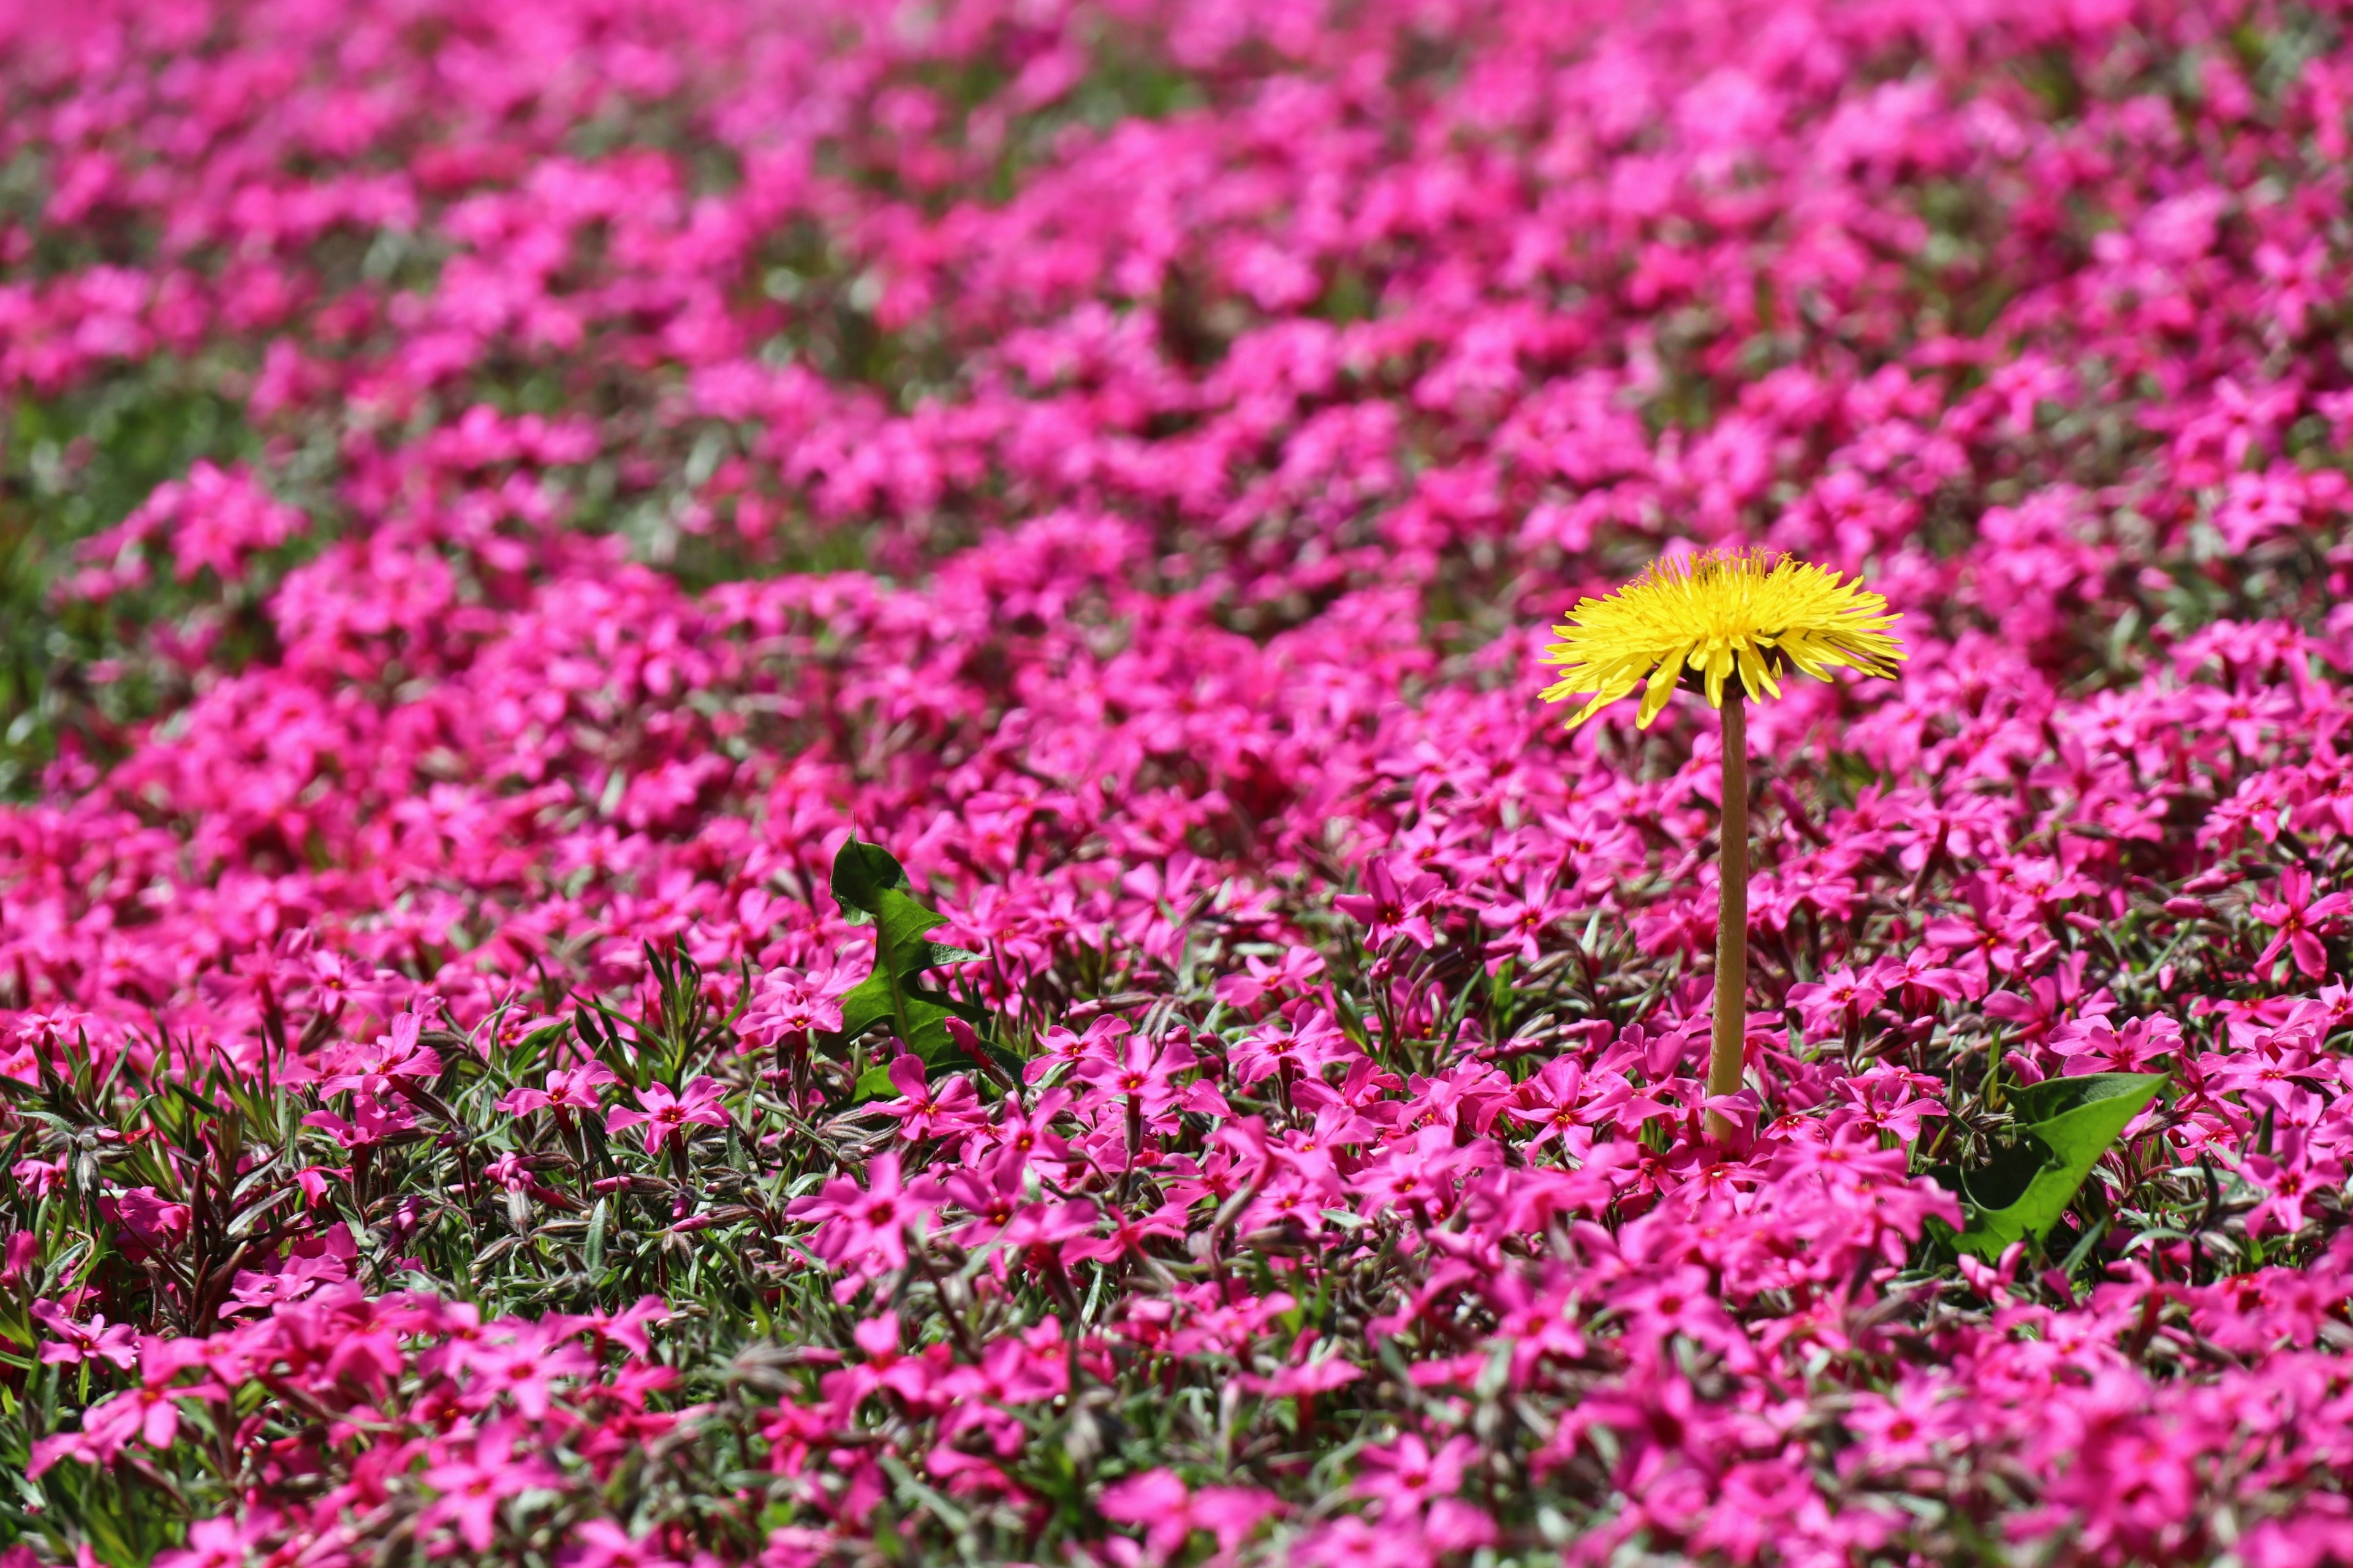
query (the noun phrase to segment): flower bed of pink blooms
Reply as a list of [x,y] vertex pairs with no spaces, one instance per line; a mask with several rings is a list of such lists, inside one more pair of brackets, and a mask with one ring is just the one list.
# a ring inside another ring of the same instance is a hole
[[[13,0],[0,10],[0,536],[19,575],[0,825],[0,1563],[659,1568],[683,1563],[2208,1563],[2290,1568],[2353,1560],[2353,1229],[2346,1224],[2353,972],[2353,39],[2345,5],[2225,0]],[[1865,577],[1905,614],[1902,679],[1804,683],[1757,711],[1748,1079],[1728,1142],[1704,1136],[1718,730],[1693,697],[1639,733],[1622,708],[1570,735],[1535,697],[1548,624],[1673,543],[1762,542]],[[1962,1205],[1931,1171],[1998,1156],[2023,1085],[2106,1070],[2168,1075],[2050,1231],[1988,1258],[1952,1247]],[[906,868],[878,926],[831,896],[853,830]],[[913,952],[901,1012],[855,1027],[878,934]]]

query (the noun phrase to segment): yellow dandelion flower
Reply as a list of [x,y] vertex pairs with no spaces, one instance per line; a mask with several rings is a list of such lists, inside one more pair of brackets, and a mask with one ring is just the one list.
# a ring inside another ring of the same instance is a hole
[[1541,695],[1549,702],[1591,694],[1568,724],[1573,730],[1609,704],[1642,688],[1637,726],[1647,729],[1687,671],[1699,680],[1711,705],[1721,708],[1725,682],[1736,674],[1746,697],[1780,696],[1778,679],[1789,666],[1823,679],[1839,666],[1889,678],[1906,653],[1887,629],[1898,619],[1882,595],[1841,580],[1841,574],[1761,550],[1705,553],[1656,561],[1633,583],[1605,597],[1581,599],[1542,658],[1563,672]]

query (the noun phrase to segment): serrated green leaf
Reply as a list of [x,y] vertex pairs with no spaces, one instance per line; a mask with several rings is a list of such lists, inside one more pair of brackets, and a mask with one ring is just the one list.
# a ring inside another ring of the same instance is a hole
[[853,835],[838,853],[831,871],[830,889],[838,903],[855,921],[860,914],[871,920],[880,912],[881,895],[886,891],[906,889],[911,884],[902,866],[882,847],[860,840]]
[[976,1011],[918,983],[923,973],[943,963],[965,961],[976,956],[928,940],[928,933],[945,922],[946,917],[913,897],[904,869],[885,849],[852,837],[837,856],[833,872],[833,893],[845,910],[866,914],[876,927],[876,950],[872,973],[843,999],[843,1023],[839,1038],[849,1039],[880,1024],[890,1025],[905,1048],[931,1065],[955,1049],[944,1026],[950,1015],[976,1017]]
[[2019,1143],[1981,1168],[1957,1178],[1968,1224],[1953,1241],[1957,1249],[1990,1260],[2018,1240],[2044,1237],[2065,1212],[2094,1165],[2167,1082],[2166,1075],[2108,1073],[2051,1080],[2014,1089],[2013,1100],[2021,1123]]

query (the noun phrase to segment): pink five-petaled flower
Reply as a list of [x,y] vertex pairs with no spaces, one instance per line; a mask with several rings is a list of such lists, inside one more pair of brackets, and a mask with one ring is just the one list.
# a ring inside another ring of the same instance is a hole
[[318,1083],[322,1094],[350,1089],[378,1097],[440,1076],[444,1068],[438,1052],[421,1044],[422,1018],[414,1012],[406,1012],[394,1018],[390,1033],[367,1045],[351,1044],[339,1048],[329,1060],[329,1074]]
[[682,1136],[689,1122],[722,1128],[728,1124],[728,1116],[722,1104],[723,1086],[707,1076],[690,1081],[681,1096],[657,1082],[638,1092],[638,1110],[618,1106],[607,1113],[607,1131],[612,1134],[643,1123],[645,1152],[657,1153],[665,1141],[674,1136]]
[[1507,898],[1479,910],[1482,923],[1503,933],[1487,943],[1484,950],[1491,958],[1516,957],[1523,964],[1535,963],[1541,955],[1539,938],[1546,929],[1572,911],[1574,901],[1555,892],[1548,877],[1530,876],[1524,879],[1519,899]]
[[427,1532],[445,1523],[453,1524],[459,1536],[475,1553],[487,1552],[495,1535],[500,1507],[506,1499],[535,1487],[554,1485],[558,1479],[553,1468],[536,1458],[514,1456],[515,1434],[505,1423],[479,1433],[471,1457],[452,1458],[426,1470],[421,1479],[425,1485],[439,1494],[426,1510],[419,1522]]
[[888,1076],[902,1097],[879,1107],[880,1111],[900,1121],[902,1135],[911,1142],[953,1137],[983,1124],[978,1099],[968,1077],[951,1074],[934,1091],[927,1082],[925,1066],[920,1058],[902,1053],[892,1064]]
[[2324,923],[2353,908],[2353,898],[2339,890],[2315,900],[2313,877],[2302,868],[2292,867],[2281,872],[2274,900],[2252,905],[2255,917],[2276,929],[2274,937],[2254,962],[2257,973],[2266,973],[2284,947],[2291,953],[2295,968],[2307,978],[2320,978],[2327,970],[2327,956],[2319,934]]
[[589,1520],[573,1531],[573,1543],[556,1556],[561,1568],[676,1568],[677,1560],[663,1552],[656,1542],[648,1537],[631,1535],[610,1520]]
[[1114,1523],[1143,1528],[1145,1550],[1150,1562],[1165,1562],[1180,1551],[1195,1530],[1207,1531],[1216,1539],[1220,1553],[1229,1556],[1262,1520],[1282,1510],[1282,1504],[1271,1494],[1254,1488],[1210,1487],[1191,1492],[1181,1479],[1163,1468],[1113,1482],[1104,1489],[1099,1506],[1103,1517]]
[[467,1402],[470,1407],[485,1407],[501,1395],[507,1396],[523,1417],[535,1422],[547,1415],[557,1390],[557,1380],[584,1377],[596,1372],[596,1362],[576,1343],[555,1342],[544,1325],[520,1324],[512,1338],[495,1342],[476,1339],[459,1342],[457,1361],[467,1373]]
[[1387,861],[1375,860],[1366,868],[1366,892],[1335,897],[1335,908],[1368,927],[1365,945],[1375,950],[1387,945],[1395,936],[1403,935],[1426,951],[1435,946],[1438,939],[1430,917],[1444,891],[1443,880],[1431,872],[1414,872],[1401,884]]
[[1076,1071],[1082,1079],[1109,1093],[1134,1102],[1146,1116],[1155,1114],[1179,1099],[1175,1076],[1196,1066],[1196,1057],[1188,1046],[1180,1040],[1156,1041],[1134,1035],[1125,1041],[1119,1058],[1091,1058],[1081,1061]]
[[781,1040],[817,1032],[839,1030],[844,1023],[840,999],[858,983],[858,976],[832,973],[812,977],[792,969],[779,968],[763,976],[736,1026],[744,1051],[772,1049]]
[[61,1306],[51,1300],[35,1300],[30,1310],[32,1318],[54,1336],[40,1346],[39,1360],[46,1364],[79,1364],[87,1360],[105,1360],[124,1370],[132,1366],[138,1357],[136,1331],[128,1325],[109,1325],[104,1315],[95,1315],[87,1325],[74,1321]]
[[846,1177],[828,1181],[819,1193],[794,1200],[786,1208],[786,1218],[818,1223],[811,1246],[820,1258],[838,1268],[879,1263],[877,1272],[903,1267],[907,1260],[904,1234],[909,1226],[923,1224],[946,1197],[939,1184],[925,1175],[902,1184],[899,1155],[891,1152],[876,1156],[867,1163],[869,1184],[864,1190]]
[[253,1547],[264,1540],[278,1527],[278,1515],[263,1508],[239,1517],[229,1516],[196,1521],[189,1527],[186,1546],[157,1554],[153,1568],[247,1568]]
[[1458,1492],[1478,1447],[1470,1438],[1457,1435],[1447,1439],[1433,1455],[1419,1434],[1407,1432],[1394,1445],[1366,1448],[1360,1457],[1366,1468],[1356,1479],[1353,1489],[1360,1496],[1379,1500],[1385,1516],[1418,1513],[1434,1500]]
[[542,1109],[553,1109],[564,1114],[574,1111],[593,1112],[599,1107],[598,1087],[617,1081],[616,1074],[601,1062],[592,1060],[578,1068],[550,1071],[542,1089],[521,1086],[512,1089],[498,1103],[498,1108],[511,1115],[526,1115]]

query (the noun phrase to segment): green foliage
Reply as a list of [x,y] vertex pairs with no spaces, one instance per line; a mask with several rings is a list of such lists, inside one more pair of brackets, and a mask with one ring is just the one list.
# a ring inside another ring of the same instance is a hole
[[921,984],[921,976],[932,968],[969,959],[976,955],[930,941],[927,933],[945,922],[945,917],[913,897],[905,869],[887,850],[852,837],[837,855],[831,876],[831,892],[851,921],[876,927],[876,948],[873,972],[843,999],[843,1039],[853,1038],[876,1025],[888,1023],[910,1052],[932,1066],[959,1053],[947,1024],[953,1016],[973,1026],[985,1022],[981,1010]]
[[2019,1142],[1981,1167],[1963,1174],[1939,1171],[1939,1179],[1962,1194],[1968,1224],[1951,1241],[1957,1250],[1991,1260],[2020,1239],[2042,1242],[2073,1201],[2091,1168],[2167,1083],[2167,1075],[2107,1073],[2054,1079],[2017,1089],[2012,1095],[2018,1119]]
[[[237,405],[158,362],[132,375],[47,399],[24,398],[0,410],[0,799],[27,793],[56,750],[60,732],[78,731],[99,750],[112,727],[149,715],[166,700],[175,671],[133,660],[117,679],[94,688],[83,672],[93,660],[121,658],[149,625],[186,617],[200,604],[196,587],[163,581],[107,607],[58,605],[51,593],[83,541],[122,520],[166,479],[181,477],[200,458],[227,464],[254,456],[259,447]],[[252,616],[223,626],[231,652],[267,630]]]

